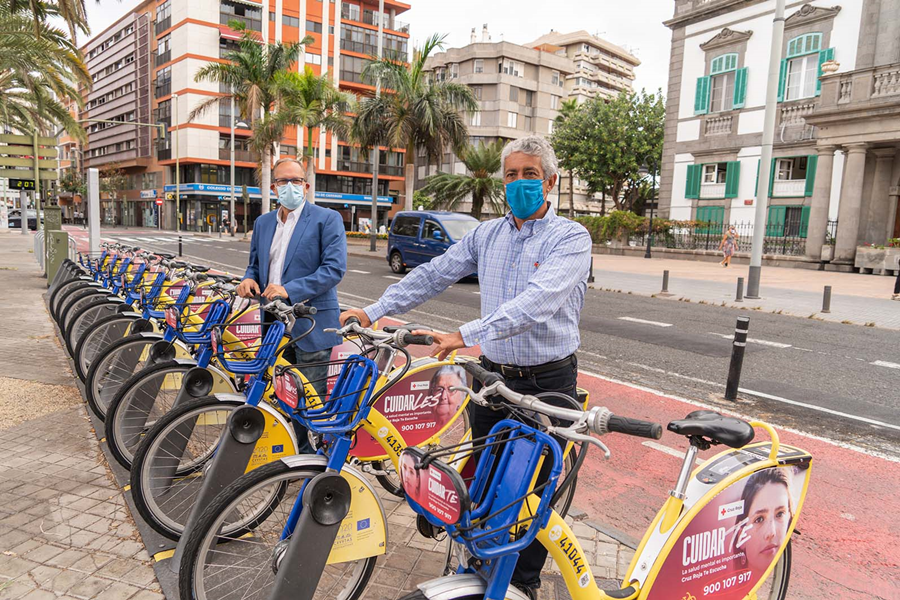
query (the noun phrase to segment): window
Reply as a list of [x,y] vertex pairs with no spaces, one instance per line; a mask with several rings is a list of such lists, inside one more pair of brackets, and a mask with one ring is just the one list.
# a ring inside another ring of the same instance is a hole
[[472,86],[471,89],[476,100],[482,100],[482,86]]
[[518,103],[519,99],[519,88],[512,86],[509,89],[509,100],[512,102]]
[[395,235],[416,237],[418,234],[419,226],[421,218],[413,216],[400,216],[393,220],[391,232]]
[[589,44],[583,43],[582,46],[582,52],[589,53],[591,52],[592,48]]
[[548,134],[553,134],[554,126],[554,120],[550,119],[552,120],[548,120]]
[[314,21],[308,20],[306,22],[306,29],[307,33],[317,33],[322,34],[322,23]]
[[562,79],[559,71],[555,70],[551,70],[551,84],[553,85],[562,86]]
[[475,59],[474,64],[474,73],[483,73],[484,71],[484,63],[483,59]]
[[297,147],[293,145],[282,144],[280,147],[280,155],[297,156]]
[[793,38],[788,42],[786,59],[782,60],[778,91],[778,101],[809,98],[819,95],[821,90],[822,64],[834,58],[834,48],[822,49],[823,33],[810,33]]
[[553,111],[558,109],[559,101],[559,97],[557,96],[551,96],[550,99],[550,107]]
[[343,4],[342,7],[346,9],[347,19],[355,21],[360,21],[360,6],[351,4]]
[[813,97],[816,91],[816,84],[818,80],[818,54],[812,54],[806,56],[793,59],[788,61],[787,69],[786,100],[790,100]]
[[426,220],[423,228],[422,239],[425,240],[429,240],[434,239],[435,232],[440,232],[442,238],[446,238],[443,231],[442,227],[436,222],[431,220]]
[[519,77],[524,77],[524,67],[523,63],[506,59],[501,60],[501,72],[504,74]]
[[738,69],[738,53],[728,53],[714,58],[711,62],[709,75],[698,78],[696,90],[694,111],[696,115],[726,111],[744,107],[748,74],[748,67]]
[[711,82],[711,96],[709,112],[718,112],[732,110],[733,106],[734,88],[734,72],[729,72],[712,77]]
[[777,159],[776,180],[780,181],[806,180],[807,170],[808,162],[807,157],[797,157],[793,158],[785,158]]
[[305,56],[307,64],[322,65],[322,58],[320,54],[307,53]]
[[471,126],[477,127],[481,125],[481,114],[480,110],[472,113],[471,118]]
[[526,89],[525,94],[525,106],[528,107],[532,107],[533,105],[533,100],[534,92]]
[[221,0],[220,9],[220,24],[227,25],[232,21],[239,21],[244,23],[249,30],[256,31],[262,31],[262,12],[261,8],[256,7],[233,0]]
[[155,33],[158,35],[171,27],[171,0],[167,0],[157,6],[156,16]]
[[511,128],[516,128],[517,126],[517,120],[518,114],[513,112],[509,112],[508,115],[507,126]]
[[166,67],[157,71],[156,91],[155,95],[157,98],[171,94],[171,67]]
[[459,64],[457,63],[452,63],[450,66],[450,76],[449,74],[450,79],[455,79],[459,77]]
[[532,131],[532,117],[526,115],[524,119],[524,127],[525,131]]
[[703,184],[712,184],[725,183],[726,175],[727,163],[717,163],[713,164],[707,164],[703,165]]
[[171,34],[168,34],[158,40],[157,53],[159,56],[169,51],[171,46]]
[[283,25],[290,27],[299,28],[300,21],[298,17],[287,15],[283,15]]
[[726,198],[736,198],[738,194],[741,165],[740,161],[731,161],[718,163],[687,165],[687,170],[685,198],[717,199]]

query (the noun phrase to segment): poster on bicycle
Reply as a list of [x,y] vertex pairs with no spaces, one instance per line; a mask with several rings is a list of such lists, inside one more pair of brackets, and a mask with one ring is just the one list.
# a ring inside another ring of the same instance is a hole
[[[443,364],[430,367],[409,375],[392,386],[389,391],[376,402],[374,407],[390,421],[402,435],[408,446],[416,446],[422,444],[440,431],[458,415],[466,397],[465,392],[450,390],[456,386],[472,387],[472,378],[461,365]],[[359,457],[383,456],[385,450],[367,433],[360,431],[357,435],[353,455]]]
[[732,484],[712,499],[692,520],[679,537],[665,561],[648,596],[649,600],[684,598],[727,600],[745,598],[779,556],[798,511],[808,470],[804,468],[788,466],[764,468]]

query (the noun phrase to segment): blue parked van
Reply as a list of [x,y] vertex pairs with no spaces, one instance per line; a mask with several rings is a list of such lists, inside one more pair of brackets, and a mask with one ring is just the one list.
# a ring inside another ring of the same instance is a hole
[[402,274],[409,268],[428,262],[433,258],[442,254],[453,244],[460,240],[467,233],[479,225],[479,221],[469,215],[443,211],[406,211],[398,213],[394,218],[389,234],[387,260],[394,273]]

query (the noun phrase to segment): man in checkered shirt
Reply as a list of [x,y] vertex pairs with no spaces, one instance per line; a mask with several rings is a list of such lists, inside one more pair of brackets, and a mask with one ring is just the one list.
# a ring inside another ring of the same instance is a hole
[[[485,368],[503,375],[509,387],[522,394],[558,392],[576,399],[577,360],[575,353],[580,344],[579,323],[590,268],[591,238],[585,227],[556,214],[547,197],[558,182],[557,158],[549,142],[538,135],[511,141],[502,152],[502,172],[511,211],[502,218],[482,223],[439,257],[412,270],[403,280],[389,287],[378,301],[364,308],[343,312],[341,322],[356,316],[365,327],[385,316],[405,313],[444,291],[449,286],[475,271],[479,276],[482,317],[462,325],[457,333],[433,334],[436,346],[433,354],[442,359],[455,350],[480,345]],[[521,553],[512,582],[534,598],[547,552],[537,541]],[[470,403],[473,438],[486,436],[494,424],[509,415]]]

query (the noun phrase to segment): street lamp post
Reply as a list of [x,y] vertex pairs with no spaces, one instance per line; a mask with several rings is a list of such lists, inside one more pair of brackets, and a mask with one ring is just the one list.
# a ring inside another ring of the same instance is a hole
[[236,222],[235,207],[235,128],[239,126],[243,128],[248,127],[245,123],[236,119],[234,114],[235,108],[234,97],[232,95],[230,110],[230,198],[230,222],[232,223],[231,236],[234,237],[234,230]]
[[[651,250],[653,234],[653,217],[654,203],[656,195],[656,182],[658,165],[655,159],[651,159],[650,164],[652,171],[652,190],[650,204],[647,244],[644,258],[648,259],[652,258]],[[637,173],[643,178],[650,173],[647,163],[646,157]]]

